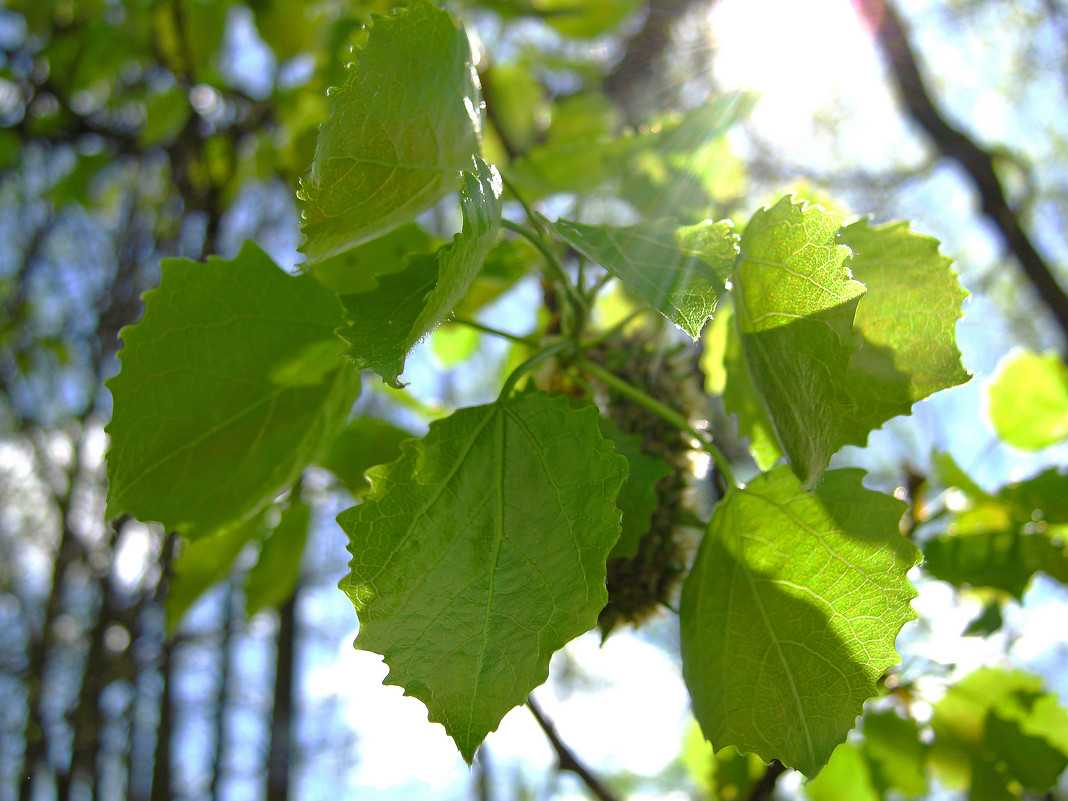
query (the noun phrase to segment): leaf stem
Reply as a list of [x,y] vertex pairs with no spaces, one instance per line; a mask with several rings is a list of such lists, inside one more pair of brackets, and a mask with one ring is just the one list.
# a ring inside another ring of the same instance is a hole
[[506,379],[497,400],[503,400],[510,395],[520,378],[542,362],[567,349],[574,347],[574,343],[569,340],[563,340],[545,348],[517,366]]
[[555,276],[562,284],[569,301],[576,310],[584,316],[587,309],[586,301],[574,286],[563,267],[546,243],[540,234],[531,231],[527,228],[502,217],[501,226],[523,237],[536,247],[545,258]]
[[681,431],[693,437],[703,450],[710,454],[728,485],[735,488],[738,484],[729,461],[719,448],[703,434],[693,427],[680,413],[613,374],[599,365],[585,358],[579,358],[574,364],[676,427]]
[[644,313],[644,309],[636,309],[619,321],[590,340],[586,340],[580,343],[580,350],[585,351],[599,345],[615,336],[640,315]]
[[513,334],[503,331],[468,318],[458,317],[454,317],[446,322],[448,322],[469,327],[487,334],[529,346],[533,348],[537,348],[538,344],[534,339]]

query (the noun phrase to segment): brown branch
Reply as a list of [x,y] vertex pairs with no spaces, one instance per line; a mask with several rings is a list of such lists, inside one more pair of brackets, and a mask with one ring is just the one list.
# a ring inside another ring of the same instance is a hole
[[775,787],[780,776],[786,771],[786,767],[782,763],[775,759],[773,759],[766,769],[763,775],[752,788],[748,797],[748,801],[769,801],[773,796]]
[[874,33],[877,42],[890,66],[893,78],[908,115],[922,128],[942,155],[958,162],[967,173],[979,194],[983,214],[995,225],[1010,251],[1068,339],[1068,295],[1055,277],[1051,268],[1037,250],[1022,225],[1018,214],[1009,204],[1002,184],[996,173],[993,155],[979,146],[967,135],[949,123],[931,98],[912,49],[903,23],[893,5],[885,0],[853,0],[857,13]]
[[558,770],[572,772],[580,778],[594,796],[601,801],[618,801],[615,795],[604,786],[579,760],[572,750],[560,740],[552,723],[547,720],[531,695],[526,702],[530,711],[550,742],[556,753],[558,762]]

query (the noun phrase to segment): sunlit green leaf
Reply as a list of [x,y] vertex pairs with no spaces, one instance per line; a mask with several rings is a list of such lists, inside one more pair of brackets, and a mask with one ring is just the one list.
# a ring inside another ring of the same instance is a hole
[[690,226],[681,226],[667,220],[622,227],[586,225],[561,219],[554,222],[545,221],[556,234],[581,253],[601,265],[635,291],[643,299],[696,340],[706,322],[711,316],[731,274],[737,254],[738,240],[729,221],[705,222]]
[[165,259],[160,287],[145,294],[146,309],[142,321],[122,331],[121,372],[108,382],[115,404],[108,430],[112,442],[108,457],[108,517],[125,512],[196,538],[252,514],[287,487],[343,425],[359,388],[358,377],[343,361],[334,333],[342,314],[337,297],[309,276],[289,276],[255,245],[247,244],[233,261],[214,258],[205,263]]
[[1028,352],[1017,352],[1001,365],[988,390],[990,416],[999,437],[1008,444],[1024,450],[1038,450],[1068,438],[1068,366],[1054,353],[1041,355]]
[[469,763],[482,739],[547,676],[550,655],[569,640],[592,627],[607,599],[605,561],[619,534],[619,513],[614,502],[626,476],[626,462],[598,432],[596,408],[573,409],[566,399],[534,391],[488,405],[463,409],[431,425],[426,438],[403,445],[401,459],[371,472],[372,488],[362,504],[339,515],[339,523],[349,536],[351,574],[341,584],[360,614],[358,647],[382,654],[390,670],[386,680],[427,704],[430,720],[442,723]]
[[918,561],[919,551],[897,531],[904,503],[862,487],[862,470],[830,470],[815,491],[806,492],[785,465],[758,477],[744,490],[734,490],[717,506],[683,591],[681,610],[683,671],[698,721],[715,748],[732,745],[768,760],[775,758],[813,777],[852,728],[865,700],[876,693],[876,682],[886,668],[900,661],[893,643],[904,622],[916,617],[908,602],[917,595],[904,574]]
[[937,240],[911,232],[904,222],[875,227],[863,220],[843,228],[839,239],[855,252],[847,266],[867,290],[858,306],[853,328],[861,341],[849,361],[844,388],[855,408],[842,419],[839,444],[865,445],[869,433],[897,415],[909,414],[913,404],[935,392],[967,382],[971,375],[963,368],[955,334],[955,324],[962,315],[961,305],[967,294],[958,282],[949,259],[939,253]]
[[427,0],[413,0],[408,8],[397,10],[392,17],[377,17],[365,47],[357,51],[347,84],[331,91],[331,115],[321,129],[310,174],[302,183],[304,247],[309,265],[360,244],[410,220],[460,186],[460,172],[470,169],[472,156],[478,152],[481,103],[467,35],[450,14]]
[[853,320],[865,286],[852,279],[845,263],[850,251],[836,240],[842,217],[819,206],[799,202],[788,196],[772,207],[755,213],[743,232],[736,284],[737,319],[744,354],[752,377],[794,471],[807,487],[815,483],[840,445],[842,427],[854,406],[845,389],[848,366],[854,350]]

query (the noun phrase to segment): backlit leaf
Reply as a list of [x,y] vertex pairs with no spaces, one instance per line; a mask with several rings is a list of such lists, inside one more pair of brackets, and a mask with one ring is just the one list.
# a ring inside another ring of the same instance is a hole
[[696,340],[704,324],[711,316],[731,274],[738,249],[738,240],[729,221],[705,222],[690,226],[681,226],[666,220],[621,227],[602,225],[592,226],[561,219],[554,222],[546,221],[557,235],[581,253],[601,265],[635,291],[643,299]]
[[432,424],[425,438],[403,444],[399,460],[371,471],[372,488],[361,505],[342,513],[337,520],[349,536],[351,574],[340,583],[360,614],[358,647],[382,654],[390,670],[385,683],[399,685],[428,706],[430,720],[442,723],[469,763],[482,739],[547,676],[550,654],[593,625],[607,600],[605,561],[621,530],[615,500],[627,474],[626,462],[599,433],[596,408],[574,409],[565,398],[533,391],[483,406],[466,408]]
[[1038,450],[1068,438],[1068,366],[1054,353],[1041,355],[1028,352],[1020,352],[1011,356],[1001,365],[988,390],[990,416],[999,437],[1009,445],[1025,450]]
[[205,263],[174,259],[163,261],[161,286],[145,295],[145,315],[139,323],[124,330],[120,373],[108,383],[114,399],[113,417],[107,429],[112,442],[108,457],[108,516],[126,512],[195,538],[251,515],[285,489],[342,427],[360,386],[357,374],[344,363],[333,331],[342,319],[338,298],[309,276],[289,276],[255,245],[247,244],[233,261],[214,258]]
[[262,609],[279,607],[291,597],[299,581],[301,564],[311,519],[311,511],[308,505],[299,501],[295,501],[282,511],[278,524],[269,534],[262,544],[256,564],[250,569],[245,585],[246,613],[250,618]]
[[613,442],[616,452],[627,459],[629,467],[627,479],[618,497],[618,506],[622,513],[622,534],[609,556],[616,558],[632,558],[636,556],[640,539],[649,531],[653,514],[659,502],[655,486],[673,471],[672,467],[662,459],[645,453],[641,448],[642,439],[640,435],[624,433],[610,418],[602,417],[599,422],[602,435]]
[[466,33],[450,14],[427,0],[415,0],[406,8],[395,11],[393,17],[376,17],[366,46],[357,51],[347,84],[331,90],[331,114],[320,130],[310,175],[302,181],[304,248],[310,265],[360,244],[410,220],[460,186],[460,171],[469,170],[472,156],[478,152],[481,100]]
[[862,487],[860,469],[828,471],[815,491],[806,492],[785,465],[758,477],[745,489],[732,491],[716,508],[683,591],[681,610],[683,672],[701,728],[716,749],[730,744],[768,760],[775,758],[813,777],[850,730],[884,670],[900,661],[893,643],[904,622],[916,617],[908,602],[917,595],[904,574],[918,561],[919,551],[897,531],[904,503]]
[[912,232],[904,222],[874,227],[863,219],[842,229],[839,239],[855,253],[847,265],[867,290],[857,307],[854,329],[861,341],[849,361],[844,389],[855,407],[842,420],[838,444],[866,445],[868,434],[893,417],[910,413],[913,404],[937,391],[965,383],[971,377],[963,367],[955,335],[955,322],[962,316],[961,305],[967,294],[958,282],[949,259],[938,252],[938,241]]
[[412,433],[374,417],[356,417],[347,424],[317,463],[334,473],[346,486],[354,497],[361,497],[370,486],[364,475],[371,467],[393,461],[400,455],[400,443],[414,436]]
[[411,348],[438,325],[464,295],[474,279],[497,235],[501,209],[501,180],[495,169],[476,157],[473,172],[464,173],[464,187],[461,193],[463,230],[433,256],[415,256],[401,273],[378,276],[376,289],[342,298],[349,323],[337,332],[349,347],[348,354],[360,369],[374,369],[390,386],[399,386],[398,377],[403,372],[405,359]]
[[854,344],[852,325],[865,286],[853,280],[845,263],[850,251],[836,241],[841,222],[840,216],[819,206],[798,202],[788,196],[772,207],[755,213],[743,232],[736,284],[737,321],[744,353],[751,375],[794,471],[807,487],[815,483],[840,445],[840,429],[854,406],[844,387]]

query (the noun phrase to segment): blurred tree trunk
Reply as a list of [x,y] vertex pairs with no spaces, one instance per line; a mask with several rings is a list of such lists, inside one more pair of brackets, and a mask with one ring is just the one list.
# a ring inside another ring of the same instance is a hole
[[270,744],[267,763],[267,801],[288,801],[290,794],[290,767],[293,751],[292,745],[293,729],[293,689],[296,635],[296,605],[299,588],[291,598],[282,605],[278,613],[279,617],[273,711]]
[[212,767],[211,796],[214,801],[221,801],[223,784],[227,767],[229,747],[229,739],[227,722],[230,703],[230,691],[233,656],[233,642],[236,629],[236,620],[234,598],[236,591],[233,580],[226,584],[221,630],[219,683],[215,701],[215,753]]

